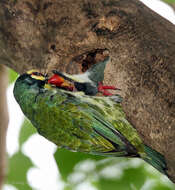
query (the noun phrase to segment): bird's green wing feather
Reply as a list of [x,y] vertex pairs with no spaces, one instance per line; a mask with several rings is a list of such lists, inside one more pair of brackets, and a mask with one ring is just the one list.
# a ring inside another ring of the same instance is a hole
[[[104,116],[102,115],[93,108],[89,106],[88,105],[88,110],[85,111],[93,118],[92,127],[94,132],[92,133],[97,135],[96,136],[95,139],[100,142],[97,143],[104,143],[104,141],[108,141],[109,145],[105,148],[105,145],[103,150],[101,150],[100,154],[105,155],[125,156],[134,156],[138,155],[137,152],[137,151],[131,143],[114,127],[111,123],[104,119]],[[100,138],[101,140],[101,141],[99,140]]]

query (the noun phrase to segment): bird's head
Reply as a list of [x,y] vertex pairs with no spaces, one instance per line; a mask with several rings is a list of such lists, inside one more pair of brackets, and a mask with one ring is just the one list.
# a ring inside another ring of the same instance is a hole
[[37,70],[31,70],[29,71],[28,71],[25,73],[19,76],[16,82],[16,84],[18,84],[22,85],[22,84],[29,88],[31,87],[38,88],[43,88],[45,85],[47,81],[47,76],[43,75],[42,73]]

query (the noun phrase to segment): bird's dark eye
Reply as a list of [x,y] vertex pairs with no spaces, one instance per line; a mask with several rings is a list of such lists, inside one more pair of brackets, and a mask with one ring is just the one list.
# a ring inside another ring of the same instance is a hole
[[38,76],[43,76],[41,73],[37,72],[33,72],[32,74]]

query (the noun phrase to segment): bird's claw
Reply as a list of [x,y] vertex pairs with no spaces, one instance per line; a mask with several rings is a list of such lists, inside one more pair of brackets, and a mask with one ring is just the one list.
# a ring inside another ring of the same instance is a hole
[[114,86],[103,86],[103,84],[101,83],[99,83],[98,88],[98,92],[100,92],[105,96],[112,96],[113,94],[107,91],[110,90],[122,90],[118,88],[117,88]]

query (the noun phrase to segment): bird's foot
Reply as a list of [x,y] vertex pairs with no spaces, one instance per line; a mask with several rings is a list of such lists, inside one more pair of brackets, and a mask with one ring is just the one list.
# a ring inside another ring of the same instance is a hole
[[114,86],[103,86],[103,84],[101,83],[99,83],[98,88],[98,92],[102,93],[104,96],[110,96],[114,95],[107,90],[122,90],[118,88],[117,88]]

